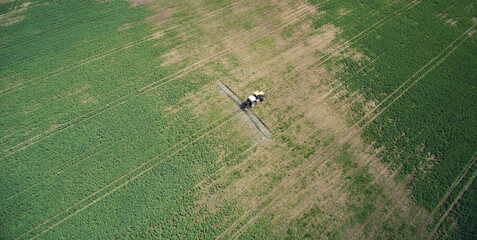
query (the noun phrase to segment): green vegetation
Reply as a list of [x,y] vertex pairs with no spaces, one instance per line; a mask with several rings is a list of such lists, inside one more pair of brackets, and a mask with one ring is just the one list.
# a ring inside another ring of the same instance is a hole
[[471,186],[466,192],[460,200],[457,206],[446,219],[447,221],[442,225],[441,229],[443,229],[438,236],[439,239],[471,239],[475,237],[477,233],[475,226],[475,222],[477,221],[477,211],[476,213],[477,206],[475,200],[477,197],[477,183],[474,182]]
[[[449,197],[449,199],[454,199],[458,200],[456,205],[452,205],[452,202],[447,201],[435,217],[434,223],[429,225],[429,229],[436,229],[435,238],[440,239],[472,239],[477,233],[475,227],[475,222],[477,217],[476,213],[477,209],[475,198],[477,193],[477,186],[474,178],[477,173],[477,166],[473,165],[469,170],[469,174],[466,174],[462,180],[463,184],[459,184]],[[464,188],[467,183],[471,184],[468,188]],[[461,193],[463,193],[459,200],[458,198]],[[443,215],[447,213],[449,214],[447,216]],[[439,222],[440,226],[436,226]],[[440,222],[443,218],[444,221]]]
[[[382,214],[381,210],[383,204],[389,204],[389,199],[384,193],[384,189],[374,181],[374,177],[369,171],[369,167],[362,167],[358,166],[358,160],[348,145],[338,150],[337,154],[332,161],[327,162],[327,167],[336,168],[340,169],[340,181],[344,184],[347,191],[345,196],[339,196],[328,200],[333,201],[344,199],[346,211],[334,211],[329,209],[329,205],[333,205],[333,203],[316,201],[315,205],[311,206],[300,216],[291,220],[287,219],[283,219],[287,224],[270,224],[269,218],[274,216],[264,216],[248,228],[247,231],[241,234],[241,238],[246,239],[253,238],[257,236],[275,239],[279,238],[290,239],[343,239],[344,234],[348,231],[363,228],[363,235],[355,237],[360,238],[370,238],[369,232],[374,232],[373,238],[392,239],[410,239],[416,231],[415,227],[408,223],[406,219],[400,218],[398,213],[388,219],[375,214]],[[272,228],[277,227],[285,227],[279,230]],[[382,224],[376,224],[376,220],[382,222]],[[319,174],[320,178],[324,178],[324,175]]]
[[[477,74],[476,39],[465,32],[474,26],[477,11],[472,1],[422,1],[380,28],[359,40],[353,47],[366,56],[359,58],[353,57],[352,50],[347,50],[352,56],[334,59],[344,66],[344,71],[339,73],[339,77],[349,90],[362,92],[367,100],[383,104],[375,113],[382,109],[413,83],[418,80],[402,97],[387,108],[364,132],[363,136],[378,147],[384,146],[386,150],[382,154],[381,158],[386,162],[392,162],[394,166],[402,166],[401,174],[411,174],[413,178],[411,185],[414,196],[418,203],[430,210],[434,208],[460,174],[475,157],[477,150],[477,108],[477,95],[475,83]],[[318,28],[330,20],[338,18],[344,10],[354,10],[336,23],[343,30],[342,39],[350,39],[380,19],[391,14],[410,3],[397,1],[392,7],[387,6],[388,1],[331,1],[319,8],[327,13],[314,21],[314,26]],[[360,21],[355,21],[353,16],[366,15],[370,16]],[[403,84],[404,85],[392,98],[385,99]],[[357,115],[364,116],[365,111],[355,109]],[[435,56],[440,56],[431,64],[427,65]],[[455,44],[446,48],[456,40]]]
[[[336,150],[335,132],[315,128],[301,108],[265,102],[257,112],[273,119],[274,145],[265,145],[272,160],[248,159],[258,148],[250,133],[241,128],[240,111],[232,106],[213,86],[219,80],[235,82],[244,91],[273,84],[266,76],[239,80],[240,74],[260,76],[262,70],[288,76],[298,69],[291,61],[267,70],[272,59],[281,63],[281,54],[290,54],[301,40],[300,29],[307,20],[290,14],[271,18],[277,8],[273,4],[246,8],[240,5],[233,11],[227,7],[239,2],[211,0],[196,2],[155,1],[137,6],[123,0],[109,1],[35,1],[18,0],[0,2],[0,90],[2,138],[0,142],[0,239],[40,238],[45,239],[72,238],[195,239],[214,238],[220,235],[250,209],[250,202],[267,197],[228,233],[229,237],[255,216],[260,215],[239,237],[244,238],[341,238],[341,232],[363,225],[363,237],[368,237],[368,222],[382,210],[378,203],[389,204],[382,189],[376,185],[368,167],[359,166],[349,146],[338,150],[338,154],[321,166],[340,171],[339,180],[347,194],[343,212],[348,219],[332,214],[318,204],[304,210],[283,229],[275,230],[269,220],[274,218],[260,211],[274,203],[275,195],[269,195],[280,185],[276,195],[289,190],[287,180],[305,179],[296,185],[301,194],[315,186],[308,176],[292,172],[319,155]],[[363,93],[366,101],[352,104],[351,124],[360,120],[373,104],[381,104],[367,120],[381,110],[386,110],[364,130],[363,137],[377,147],[385,147],[380,157],[410,177],[415,200],[430,211],[434,208],[468,166],[469,172],[450,194],[428,229],[434,227],[449,207],[453,208],[438,229],[436,238],[466,238],[475,234],[476,183],[472,184],[455,205],[476,167],[469,164],[477,155],[477,98],[475,88],[477,41],[465,30],[472,29],[477,13],[471,1],[422,2],[374,0],[348,1],[344,0],[310,1],[320,6],[319,13],[311,17],[313,27],[317,29],[332,22],[340,28],[338,41],[353,40],[343,56],[334,58],[327,66],[330,71],[336,72],[348,90]],[[399,216],[384,220],[376,236],[386,238],[409,238],[418,230]],[[212,58],[213,54],[230,47],[237,52],[237,45],[246,50],[249,58],[233,53]],[[220,195],[235,194],[230,188],[237,182],[247,185],[236,188],[249,198],[243,203],[237,198]],[[248,46],[231,41],[238,33],[250,33]],[[258,67],[232,75],[231,70],[245,66],[250,58]],[[358,34],[384,20],[393,19],[356,39]],[[291,3],[280,5],[304,14],[307,10]],[[201,22],[202,17],[214,18],[218,15],[222,21]],[[262,182],[264,186],[251,184],[245,180]],[[327,56],[327,52],[316,52],[315,56]],[[288,27],[278,28],[279,24],[290,22]],[[219,34],[231,29],[232,36]],[[404,95],[387,107],[404,90]],[[397,94],[386,98],[402,85]],[[313,46],[316,42],[308,42],[302,46]],[[263,35],[276,27],[274,34]],[[308,35],[325,33],[319,30]]]
[[[4,239],[40,237],[46,239],[75,237],[80,239],[125,237],[132,238],[201,238],[223,228],[222,219],[234,212],[233,203],[213,213],[204,208],[197,209],[199,197],[195,185],[224,165],[239,161],[236,155],[250,146],[237,131],[231,131],[236,113],[222,115],[223,107],[216,106],[198,117],[192,100],[176,101],[221,78],[220,71],[207,75],[195,70],[178,78],[171,74],[184,67],[184,63],[163,66],[163,53],[185,42],[178,37],[178,31],[165,31],[160,37],[152,38],[156,32],[161,30],[142,20],[153,12],[144,7],[132,7],[126,1],[79,1],[72,3],[68,1],[44,2],[38,0],[21,13],[25,15],[22,21],[2,27],[0,52],[2,77],[1,110],[2,139],[1,178],[0,238]],[[3,13],[20,5],[22,0],[0,5]],[[222,162],[216,163],[219,150],[229,152]]]
[[[376,203],[379,198],[383,197],[381,193],[382,189],[378,189],[372,182],[373,178],[367,168],[359,169],[356,161],[349,149],[349,146],[345,146],[338,154],[334,159],[333,165],[336,164],[341,168],[343,182],[346,182],[347,189],[349,194],[346,201],[347,212],[349,213],[349,220],[342,226],[336,225],[344,220],[337,214],[321,210],[319,206],[315,206],[309,210],[300,218],[293,222],[287,231],[287,238],[292,239],[318,239],[323,238],[340,239],[342,238],[337,229],[344,231],[349,228],[353,228],[357,224],[364,224],[369,220],[376,208]],[[327,219],[327,220],[316,226],[316,218]]]

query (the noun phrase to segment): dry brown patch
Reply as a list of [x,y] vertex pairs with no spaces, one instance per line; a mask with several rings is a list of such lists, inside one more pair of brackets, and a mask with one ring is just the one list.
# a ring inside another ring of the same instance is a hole
[[[477,31],[477,30],[474,30],[468,33],[470,35],[468,36],[473,36],[473,33],[474,35]],[[474,87],[475,89],[475,86]]]
[[[309,20],[305,17],[316,13],[314,7],[303,2],[287,1],[260,1],[268,6],[267,16],[250,15],[249,20],[258,23],[267,22],[248,30],[244,29],[239,23],[228,29],[226,23],[234,16],[246,16],[259,4],[251,0],[246,4],[237,5],[230,9],[229,15],[207,19],[191,28],[182,30],[180,37],[184,39],[195,38],[190,44],[185,44],[167,53],[163,65],[173,64],[187,58],[200,60],[224,49],[233,49],[230,54],[217,60],[228,72],[222,80],[243,98],[258,88],[264,90],[267,96],[267,101],[258,105],[254,110],[274,132],[273,138],[260,144],[257,151],[250,154],[247,159],[234,166],[221,169],[216,180],[202,181],[200,187],[202,194],[199,204],[208,207],[213,213],[232,200],[238,201],[237,209],[248,210],[277,188],[279,193],[299,178],[304,171],[294,174],[309,158],[305,158],[304,150],[293,150],[301,147],[308,150],[313,148],[317,157],[324,156],[332,150],[334,146],[326,147],[333,139],[346,133],[349,128],[345,119],[350,106],[341,103],[348,101],[364,101],[357,93],[355,98],[336,101],[336,97],[345,96],[346,92],[333,77],[334,73],[324,66],[309,69],[301,75],[301,71],[314,62],[320,64],[320,56],[338,45],[334,41],[341,30],[331,24],[314,31]],[[340,167],[327,161],[305,178],[303,182],[286,194],[280,202],[266,213],[271,222],[286,230],[287,223],[302,216],[311,206],[318,205],[327,214],[330,227],[337,229],[342,226],[349,216],[345,209],[349,194]],[[389,191],[391,201],[400,202],[406,215],[412,211],[404,207],[412,205],[407,192],[393,181],[392,174],[371,153],[376,151],[356,137],[348,142],[357,156],[359,168],[368,166],[377,183],[392,186]],[[234,113],[238,108],[229,98],[222,94],[213,83],[194,93],[188,94],[182,101],[187,101],[198,116],[208,112],[216,111],[220,113],[218,118]],[[261,141],[261,136],[247,117],[243,114],[230,127],[230,132],[238,131],[251,141]],[[280,23],[289,23],[291,28],[277,31],[251,46],[242,45],[278,28]],[[360,225],[346,232],[343,236],[359,236],[363,231]],[[167,21],[173,15],[172,11],[155,17],[160,21]],[[215,73],[214,66],[209,65],[201,69],[210,76]],[[303,9],[303,14],[299,17],[289,14],[298,8]],[[367,57],[356,51],[350,51],[357,60]],[[225,186],[214,193],[210,190],[215,185]],[[379,207],[383,211],[389,208],[383,201]],[[234,170],[241,173],[239,179],[233,176]],[[226,57],[236,58],[235,63]],[[343,10],[341,14],[347,14],[348,10]],[[376,215],[386,215],[377,211]],[[300,73],[298,77],[293,77],[296,73]],[[288,30],[291,34],[282,32]],[[168,111],[177,111],[172,108]]]
[[133,23],[125,23],[123,24],[116,29],[119,31],[121,31],[129,28],[135,24]]
[[[317,34],[316,39],[307,39],[312,47],[307,49],[307,45],[294,46],[268,61],[259,62],[255,61],[259,56],[254,56],[253,53],[243,56],[243,51],[237,53],[245,62],[255,66],[266,66],[257,74],[251,73],[244,69],[237,72],[248,78],[257,79],[267,84],[273,82],[270,86],[276,86],[271,93],[273,97],[267,96],[271,100],[263,111],[263,119],[276,130],[280,123],[289,116],[293,117],[304,113],[303,119],[292,122],[291,127],[280,134],[291,138],[293,142],[302,144],[311,141],[312,130],[320,129],[323,134],[319,135],[320,140],[324,140],[326,136],[342,136],[349,129],[346,124],[346,114],[340,111],[336,111],[338,102],[330,101],[330,94],[336,89],[328,85],[334,75],[324,67],[320,67],[308,72],[300,77],[289,81],[281,82],[283,78],[275,63],[279,61],[286,62],[295,69],[307,62],[311,62],[317,58],[312,50],[325,51],[333,46],[332,42],[337,31],[330,25],[329,30],[321,36]],[[316,173],[306,177],[304,181],[280,200],[278,205],[274,205],[267,213],[272,223],[282,226],[285,231],[289,222],[303,215],[310,207],[318,204],[323,211],[333,217],[327,218],[327,222],[321,222],[317,219],[318,223],[327,225],[336,230],[341,228],[351,214],[345,211],[348,197],[346,183],[340,175],[341,171],[337,166],[320,165]],[[279,182],[291,182],[301,175],[291,176],[294,168],[288,169],[289,164],[300,159],[290,152],[290,146],[281,144],[276,138],[266,144],[273,147],[261,151],[256,159],[265,159],[260,166],[254,166],[254,171],[231,183],[229,187],[217,194],[207,197],[211,199],[234,199],[239,201],[241,209],[249,209],[267,193],[271,192],[274,185],[276,189]],[[380,203],[377,213],[386,212],[390,209],[404,217],[410,217],[415,209],[404,184],[395,184],[391,175],[383,185],[387,186],[391,185],[392,192],[387,193],[393,204]],[[360,169],[369,164],[375,169],[384,170],[385,166],[377,161],[375,157],[363,152],[357,156]],[[359,224],[345,232],[343,236],[353,237],[362,235],[363,225]],[[359,138],[352,138],[349,144],[355,149],[371,149],[369,145],[364,144]],[[282,169],[286,169],[284,176],[277,182],[272,180]],[[245,80],[238,83],[246,89],[249,82]],[[315,150],[322,155],[323,146],[317,145]],[[335,94],[343,96],[346,91],[342,88]],[[306,122],[311,123],[310,130],[304,127]],[[353,54],[359,58],[365,57],[357,52]],[[299,125],[303,133],[296,133]],[[246,169],[253,165],[249,164],[242,167]],[[221,181],[226,181],[227,177],[223,176]],[[276,44],[283,48],[286,44]],[[365,99],[357,97],[357,102]],[[242,67],[247,69],[247,63]],[[393,208],[388,206],[397,206]]]
[[91,102],[95,102],[97,101],[94,96],[88,93],[85,93],[81,100],[80,101],[81,104],[85,104]]
[[[251,159],[261,159],[260,163],[245,162],[238,168],[242,171],[250,169],[242,178],[232,182],[229,187],[218,194],[210,195],[204,194],[210,202],[222,201],[226,199],[238,199],[242,208],[246,209],[257,202],[283,179],[290,175],[292,168],[286,167],[295,162],[302,162],[302,156],[298,155],[279,139],[281,134],[292,136],[294,142],[308,146],[312,144],[310,138],[312,133],[323,132],[322,137],[334,135],[343,129],[344,122],[338,118],[331,117],[333,113],[326,104],[326,99],[332,91],[324,84],[331,76],[325,68],[318,68],[293,81],[283,83],[283,78],[280,66],[274,66],[278,59],[285,59],[289,64],[303,65],[303,59],[310,61],[315,60],[314,51],[309,50],[323,49],[329,45],[325,44],[332,42],[335,31],[331,31],[321,36],[313,36],[307,39],[311,44],[290,47],[289,51],[284,51],[273,59],[264,62],[264,69],[270,69],[264,73],[258,73],[254,77],[259,79],[268,75],[267,81],[277,81],[272,86],[282,80],[282,88],[273,91],[272,100],[262,113],[263,120],[276,129],[280,123],[279,117],[295,117],[302,114],[302,118],[295,120],[292,127],[283,133],[279,133],[274,139],[266,143],[267,147],[256,153]],[[230,181],[228,175],[224,174],[217,182]],[[252,60],[260,56],[240,55],[243,51],[236,54]],[[246,87],[246,81],[241,81],[236,85]],[[235,72],[243,74],[247,69]],[[290,106],[291,108],[287,114],[283,114]],[[300,132],[296,129],[300,124]],[[288,44],[279,44],[283,47]],[[240,62],[251,63],[245,60]],[[275,114],[273,109],[278,109]],[[246,68],[246,64],[241,68]]]
[[175,12],[176,11],[172,8],[162,7],[160,8],[154,8],[158,13],[147,17],[145,20],[146,21],[151,22],[157,25],[157,26],[161,26],[166,23],[171,21],[173,19],[172,17]]
[[181,54],[179,52],[177,48],[174,48],[162,56],[164,59],[165,57],[165,61],[161,63],[161,66],[166,66],[168,65],[177,63],[183,60],[184,56]]
[[351,57],[353,60],[358,61],[363,59],[367,59],[370,60],[364,54],[360,52],[355,49],[349,47],[347,53],[343,54],[343,56],[347,57]]
[[[384,221],[389,219],[392,223],[400,224],[404,223],[412,225],[418,225],[425,215],[410,198],[410,192],[406,185],[407,182],[398,182],[395,178],[397,171],[391,172],[382,164],[378,161],[374,154],[369,153],[375,152],[369,144],[365,149],[363,144],[359,138],[355,138],[350,141],[351,151],[356,158],[359,167],[344,175],[340,166],[332,161],[322,165],[306,178],[295,188],[291,191],[271,210],[266,214],[277,230],[278,235],[284,236],[291,222],[303,217],[303,214],[311,208],[318,207],[320,215],[311,220],[314,225],[325,229],[322,236],[331,231],[340,232],[340,237],[347,239],[359,239],[380,235],[383,231]],[[379,180],[370,184],[368,188],[374,185],[384,187],[384,198],[378,198],[376,202],[376,209],[364,224],[346,225],[352,217],[352,212],[346,210],[351,201],[347,187],[346,175],[359,170],[366,166],[371,174]]]
[[[294,137],[294,141],[300,144],[304,144],[308,141],[309,133],[321,129],[329,136],[335,134],[337,130],[343,128],[339,124],[339,119],[330,118],[330,110],[324,105],[325,99],[330,93],[330,89],[323,84],[327,80],[332,77],[324,68],[320,68],[296,80],[285,81],[284,77],[287,64],[294,70],[316,60],[315,51],[324,51],[335,38],[338,31],[334,26],[328,25],[321,29],[321,33],[311,34],[313,31],[308,20],[303,20],[294,25],[294,34],[286,39],[281,38],[279,33],[269,36],[275,50],[273,54],[268,54],[264,60],[260,47],[266,50],[271,46],[264,45],[253,48],[244,48],[234,54],[240,61],[241,65],[232,70],[233,78],[241,80],[230,85],[241,97],[245,96],[255,89],[250,88],[250,83],[264,84],[270,88],[280,84],[282,88],[276,88],[272,91],[267,92],[269,101],[263,109],[257,108],[258,113],[266,123],[275,128],[279,125],[278,115],[288,107],[293,107],[289,114],[292,117],[304,113],[303,119],[295,120],[300,123],[300,128],[303,134],[298,133],[296,127],[287,131]],[[213,203],[209,207],[218,206],[217,202],[227,199],[240,199],[240,204],[244,209],[257,201],[261,196],[269,191],[264,185],[275,186],[279,180],[288,174],[282,170],[290,163],[294,161],[301,161],[299,156],[292,152],[276,137],[265,144],[269,146],[254,154],[253,159],[262,159],[258,163],[253,161],[245,162],[237,168],[243,172],[251,168],[255,169],[244,173],[242,178],[234,181],[229,187],[218,194],[211,195],[205,194],[207,200],[202,201]],[[240,39],[231,39],[222,43],[227,47],[235,47]],[[276,15],[287,21],[293,20],[287,12]],[[228,182],[230,176],[224,174],[217,182]],[[281,3],[280,9],[288,8],[291,12],[290,5]]]
[[8,3],[9,2],[13,2],[17,0],[0,0],[0,4]]
[[0,26],[9,26],[15,23],[19,22],[24,19],[24,18],[23,14],[22,16],[18,16],[7,18],[8,19],[3,19],[3,20],[0,24]]
[[67,95],[70,96],[80,93],[86,90],[91,86],[89,85],[91,84],[87,83],[85,84],[81,87],[71,91],[68,91]]
[[17,6],[12,10],[11,11],[4,14],[0,14],[0,26],[8,26],[18,22],[24,19],[24,15],[17,15],[27,10],[30,4],[32,4],[32,2],[26,2],[19,6]]
[[457,20],[455,20],[451,18],[447,20],[446,23],[450,23],[448,24],[455,26],[457,24]]

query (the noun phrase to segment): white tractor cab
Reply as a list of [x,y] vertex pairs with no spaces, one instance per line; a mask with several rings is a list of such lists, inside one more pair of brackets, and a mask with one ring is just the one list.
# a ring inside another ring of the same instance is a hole
[[265,96],[264,92],[260,91],[255,91],[253,94],[248,97],[246,101],[243,102],[241,107],[244,109],[248,108],[249,109],[250,109],[256,105],[256,103],[260,102],[265,101]]

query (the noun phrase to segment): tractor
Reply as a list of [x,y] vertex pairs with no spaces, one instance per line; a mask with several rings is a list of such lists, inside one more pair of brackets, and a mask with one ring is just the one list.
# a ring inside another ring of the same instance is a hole
[[250,109],[254,107],[258,102],[262,102],[265,101],[265,96],[264,92],[260,91],[256,91],[248,97],[241,105],[241,108],[244,109]]

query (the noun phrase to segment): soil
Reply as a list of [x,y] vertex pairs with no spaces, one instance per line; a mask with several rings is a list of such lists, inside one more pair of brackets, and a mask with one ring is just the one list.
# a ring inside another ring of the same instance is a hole
[[0,0],[0,4],[2,4],[15,1],[17,0]]

